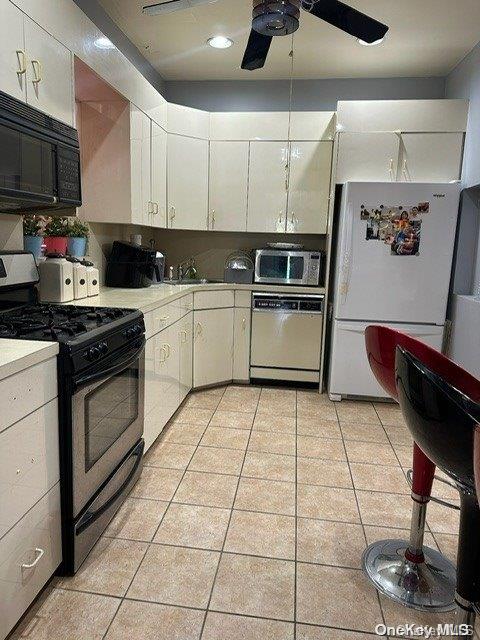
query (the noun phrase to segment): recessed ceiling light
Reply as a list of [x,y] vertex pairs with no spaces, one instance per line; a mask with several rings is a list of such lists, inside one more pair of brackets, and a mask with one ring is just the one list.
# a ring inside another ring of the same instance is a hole
[[381,44],[384,40],[384,38],[382,38],[372,42],[367,42],[359,38],[357,40],[359,44],[360,44],[363,46],[375,46]]
[[110,49],[114,49],[116,48],[114,44],[106,37],[98,37],[94,42],[94,44],[97,48],[106,50]]
[[216,36],[208,39],[207,44],[214,48],[219,49],[226,49],[232,46],[235,43],[230,38],[223,36]]

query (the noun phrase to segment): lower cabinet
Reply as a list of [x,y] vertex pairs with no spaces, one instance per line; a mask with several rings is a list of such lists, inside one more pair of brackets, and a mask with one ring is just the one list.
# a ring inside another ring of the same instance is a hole
[[60,486],[58,482],[44,497],[35,504],[13,528],[0,539],[0,639],[4,639],[15,625],[56,570],[62,560],[60,502]]
[[144,435],[146,450],[151,446],[191,389],[192,373],[192,312],[147,340],[145,355],[145,412]]
[[193,384],[195,388],[232,380],[233,376],[233,343],[234,309],[229,308],[215,309],[194,311],[194,349]]
[[233,380],[237,382],[248,382],[250,377],[249,371],[250,369],[250,346],[251,324],[251,313],[250,308],[235,308],[234,313],[234,335],[233,358]]

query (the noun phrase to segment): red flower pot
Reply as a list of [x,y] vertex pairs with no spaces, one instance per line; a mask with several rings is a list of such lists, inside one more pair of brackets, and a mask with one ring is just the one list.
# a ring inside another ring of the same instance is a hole
[[67,254],[67,237],[46,236],[45,238],[44,236],[45,253],[56,253]]

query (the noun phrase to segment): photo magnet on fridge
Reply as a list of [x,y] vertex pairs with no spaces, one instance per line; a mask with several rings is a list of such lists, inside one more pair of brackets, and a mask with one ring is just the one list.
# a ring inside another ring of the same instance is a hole
[[389,246],[391,254],[397,256],[414,256],[419,255],[421,235],[422,220],[418,217],[429,212],[430,208],[429,202],[422,202],[412,206],[390,206],[381,204],[377,206],[361,205],[360,218],[366,222],[366,240],[375,240],[380,241]]

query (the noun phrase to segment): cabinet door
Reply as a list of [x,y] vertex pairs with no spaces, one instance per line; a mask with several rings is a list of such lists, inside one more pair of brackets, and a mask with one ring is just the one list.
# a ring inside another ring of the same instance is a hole
[[374,133],[354,133],[346,132],[339,135],[338,154],[336,173],[336,183],[344,183],[350,181],[362,181],[366,182],[373,181],[396,181],[398,163],[400,147],[400,138],[397,134],[388,132]]
[[151,138],[151,197],[153,204],[153,210],[152,221],[154,227],[161,228],[166,228],[167,194],[167,133],[156,123],[152,121]]
[[180,340],[180,404],[192,388],[193,382],[193,314],[190,313],[180,321],[180,332],[179,336]]
[[311,233],[326,234],[327,228],[333,143],[328,141],[314,142],[292,142],[290,148],[287,232],[298,233]]
[[151,201],[151,121],[142,111],[135,106],[131,104],[130,119],[130,140],[131,184],[132,222],[141,225],[150,225],[152,222],[153,207]]
[[204,140],[168,134],[168,224],[170,228],[182,229],[207,230],[208,198],[208,141]]
[[402,155],[397,178],[401,181],[422,182],[448,182],[460,179],[463,148],[463,133],[412,133],[410,134],[402,134]]
[[249,308],[235,308],[234,313],[234,339],[233,362],[233,380],[238,381],[245,382],[249,381],[250,359],[250,344],[251,322],[251,312]]
[[233,362],[233,336],[234,308],[194,311],[194,374],[193,387],[199,387],[232,380]]
[[248,182],[249,142],[234,141],[211,141],[210,146],[209,199],[209,226],[211,230],[226,231],[246,231]]
[[168,373],[167,352],[164,346],[165,340],[165,332],[162,332],[147,340],[145,351],[145,408],[144,437],[147,451],[162,431],[170,416],[168,404],[164,399],[168,396],[170,385],[170,381]]
[[247,232],[275,232],[284,233],[286,226],[288,153],[288,142],[255,141],[250,143],[249,183],[248,198]]
[[27,71],[27,102],[31,105],[52,116],[71,125],[74,123],[73,85],[73,72],[71,52],[64,46],[30,19],[25,16],[25,44],[28,58]]
[[180,321],[178,321],[165,330],[164,343],[167,355],[167,372],[169,384],[167,393],[164,399],[168,412],[169,419],[177,409],[180,403]]
[[0,90],[20,100],[26,101],[26,70],[27,64],[25,51],[24,34],[24,18],[23,13],[8,0],[0,0],[0,12],[2,19],[0,22]]

